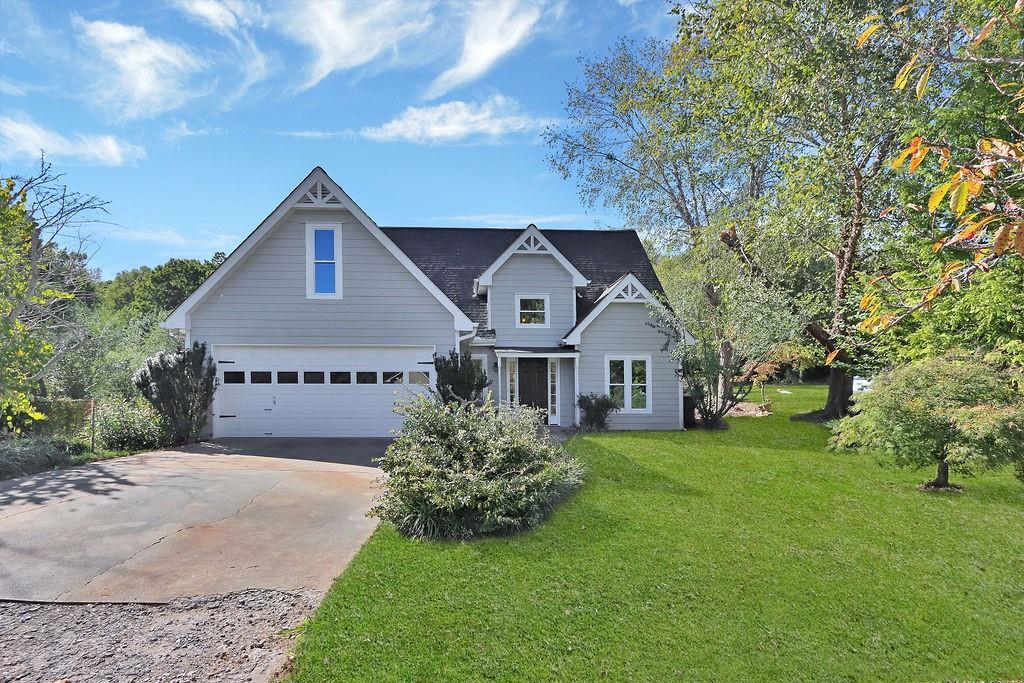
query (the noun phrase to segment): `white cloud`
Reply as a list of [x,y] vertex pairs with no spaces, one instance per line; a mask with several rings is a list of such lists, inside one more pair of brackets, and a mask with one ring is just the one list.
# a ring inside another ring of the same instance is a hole
[[524,3],[517,0],[483,0],[475,3],[469,11],[460,59],[455,65],[441,74],[431,83],[426,92],[426,98],[431,99],[439,97],[459,86],[480,77],[494,66],[497,62],[526,41],[535,27],[542,14],[541,7],[533,3]]
[[270,72],[269,59],[258,47],[252,35],[251,27],[265,24],[266,18],[260,5],[244,0],[177,0],[177,7],[190,19],[204,25],[227,38],[237,53],[243,78],[235,92],[226,99],[225,106],[229,105],[246,93],[252,86],[266,78]]
[[468,138],[484,138],[494,142],[509,134],[532,133],[554,123],[555,119],[532,116],[521,112],[519,104],[514,99],[501,95],[495,95],[481,103],[470,103],[462,101],[452,101],[428,107],[408,107],[396,118],[379,126],[363,128],[360,132],[366,138],[377,141],[402,141],[426,144],[463,141]]
[[97,69],[98,79],[89,95],[98,105],[115,108],[122,120],[156,115],[178,107],[199,94],[190,87],[189,80],[192,75],[203,68],[203,62],[186,47],[166,40],[149,36],[144,28],[114,22],[98,21],[86,21],[75,15],[73,22],[84,44],[94,50],[102,64]]
[[191,137],[224,133],[221,128],[205,127],[197,129],[193,128],[185,121],[177,121],[166,129],[163,136],[166,141],[170,142],[177,143],[184,139]]
[[88,164],[119,166],[146,157],[143,148],[110,135],[93,135],[75,134],[71,139],[55,131],[44,128],[25,116],[0,118],[0,158],[34,160],[38,158],[41,150],[53,159],[60,159]]
[[185,235],[178,231],[170,228],[152,227],[144,227],[126,229],[108,225],[98,227],[97,234],[106,237],[118,240],[133,242],[149,243],[197,253],[203,253],[213,250],[223,250],[236,244],[238,238],[234,235],[208,232],[193,236]]
[[297,130],[295,131],[275,131],[274,134],[282,136],[311,139],[321,139],[350,138],[357,137],[353,131],[345,130],[332,131],[314,130]]
[[274,14],[274,22],[284,34],[311,49],[315,57],[298,89],[303,90],[311,88],[335,71],[351,69],[369,64],[388,54],[394,55],[403,42],[426,31],[433,23],[432,2],[424,0],[380,0],[368,3],[359,3],[342,0],[331,2],[319,0],[307,0],[298,4],[287,4]]
[[0,77],[0,94],[3,94],[16,97],[24,96],[28,91],[26,87],[18,83]]

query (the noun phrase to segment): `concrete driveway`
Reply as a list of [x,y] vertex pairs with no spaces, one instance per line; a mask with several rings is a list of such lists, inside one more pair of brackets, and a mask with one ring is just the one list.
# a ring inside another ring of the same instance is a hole
[[373,531],[377,522],[365,516],[374,496],[370,486],[379,473],[370,460],[384,452],[387,439],[226,439],[183,449],[150,453],[0,482],[0,599],[65,601],[162,602],[185,596],[225,593],[247,588],[324,592]]

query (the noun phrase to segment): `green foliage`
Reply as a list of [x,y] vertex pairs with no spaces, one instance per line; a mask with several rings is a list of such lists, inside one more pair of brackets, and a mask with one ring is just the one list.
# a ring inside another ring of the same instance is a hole
[[447,357],[434,354],[434,365],[436,373],[436,390],[443,401],[482,402],[484,391],[491,383],[487,376],[486,368],[474,362],[470,353],[460,353],[453,349]]
[[47,436],[31,435],[29,436],[12,436],[0,437],[0,480],[29,474],[70,464],[72,457],[81,453],[83,449],[81,445]]
[[0,185],[0,413],[10,415],[21,413],[37,418],[42,416],[32,406],[29,397],[30,393],[36,386],[36,375],[42,369],[53,348],[44,331],[25,322],[18,312],[28,302],[42,303],[66,295],[58,290],[31,291],[33,235],[35,231],[29,211],[26,193],[17,193],[14,179],[4,179]]
[[604,431],[608,429],[608,420],[611,415],[620,410],[622,406],[605,394],[588,393],[590,394],[580,394],[577,398],[577,404],[581,410],[581,427],[588,431]]
[[[101,447],[112,450],[137,452],[154,449],[164,444],[164,435],[159,417],[149,405],[140,399],[130,400],[107,399],[96,405],[96,432],[98,443]],[[80,438],[84,441],[90,438],[89,427],[83,429]]]
[[871,389],[859,397],[853,415],[838,422],[832,447],[878,450],[898,466],[916,468],[939,465],[939,482],[947,469],[966,473],[976,468],[990,468],[1012,463],[1024,480],[1024,398],[1019,374],[1004,370],[981,357],[950,355],[914,361],[875,379]]
[[216,385],[216,369],[204,343],[195,342],[190,349],[171,352],[162,352],[146,361],[145,367],[135,375],[135,384],[158,415],[165,435],[172,445],[195,442],[201,437]]
[[[905,320],[897,327],[883,332],[877,340],[886,357],[897,363],[941,355],[949,351],[960,350],[998,351],[1008,362],[1024,368],[1024,299],[1020,295],[1024,285],[1024,260],[1012,259],[982,278],[978,278],[971,286],[935,299],[929,309],[920,311]],[[903,285],[919,286],[928,284],[923,278],[914,278],[913,283],[908,282]]]
[[402,534],[418,538],[467,539],[487,534],[508,533],[538,526],[555,504],[582,483],[582,466],[551,439],[543,427],[540,412],[523,406],[497,408],[489,401],[482,405],[443,402],[434,396],[421,395],[413,398],[396,409],[406,418],[401,429],[379,464],[386,476],[381,482],[383,493],[371,514],[392,523]]
[[171,259],[162,264],[152,268],[145,266],[120,273],[111,281],[103,285],[100,292],[101,307],[108,316],[117,313],[124,315],[165,315],[185,300],[225,259],[225,254],[218,252],[208,261],[193,259]]

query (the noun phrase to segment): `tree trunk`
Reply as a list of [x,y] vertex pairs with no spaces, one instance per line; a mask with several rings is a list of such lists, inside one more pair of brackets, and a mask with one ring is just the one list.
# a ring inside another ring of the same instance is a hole
[[948,488],[949,484],[949,466],[945,459],[938,462],[936,479],[931,484],[932,487],[937,488]]
[[848,414],[852,392],[852,378],[844,369],[837,367],[831,367],[829,377],[828,392],[824,409],[821,415],[822,420],[838,419]]
[[732,377],[728,371],[732,364],[733,352],[733,346],[729,340],[723,339],[720,344],[719,353],[720,372],[718,386],[719,403],[723,405],[729,401],[732,391]]

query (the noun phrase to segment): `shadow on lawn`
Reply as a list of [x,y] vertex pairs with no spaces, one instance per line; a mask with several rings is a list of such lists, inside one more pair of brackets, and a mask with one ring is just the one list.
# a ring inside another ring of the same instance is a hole
[[[704,495],[702,491],[687,485],[682,481],[651,468],[622,452],[601,446],[595,440],[584,440],[581,444],[581,449],[585,451],[584,461],[591,465],[588,480],[602,480],[618,488],[638,493],[657,493],[681,496],[697,496]],[[657,434],[648,433],[644,436],[656,445],[668,441],[675,443],[677,437],[671,433]],[[685,476],[685,463],[681,462],[680,477]]]

